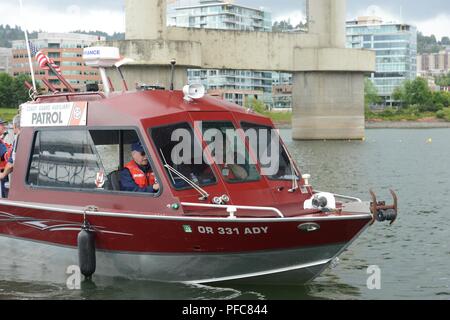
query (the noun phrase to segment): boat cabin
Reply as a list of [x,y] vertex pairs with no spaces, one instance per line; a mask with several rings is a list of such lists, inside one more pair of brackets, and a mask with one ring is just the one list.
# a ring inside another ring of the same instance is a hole
[[[22,105],[21,116],[22,129],[17,150],[15,167],[8,200],[37,203],[43,202],[69,206],[95,206],[106,210],[131,211],[174,215],[198,212],[200,207],[179,205],[183,203],[222,205],[235,205],[282,208],[284,212],[298,213],[304,200],[311,197],[312,191],[302,184],[297,190],[291,189],[302,181],[280,138],[276,138],[279,163],[277,169],[269,175],[261,174],[266,164],[259,156],[268,150],[253,150],[246,133],[250,130],[268,135],[274,132],[271,120],[228,102],[207,96],[188,101],[182,91],[145,90],[136,92],[111,93],[107,98],[101,93],[64,93],[38,97],[34,102]],[[128,192],[122,191],[120,185],[120,172],[131,159],[131,145],[136,142],[141,143],[149,160],[151,169],[160,185],[159,191],[152,193]],[[215,161],[219,150],[210,150],[204,135],[208,130],[223,135],[228,143],[232,141],[239,153],[223,148],[221,155],[230,157],[241,165],[234,167]],[[271,138],[258,134],[255,148],[270,149]],[[277,216],[276,209],[247,213],[252,215]],[[222,210],[203,209],[208,214],[229,214]],[[190,148],[179,149],[180,142],[189,143]],[[234,132],[234,136],[228,137],[227,132]]]

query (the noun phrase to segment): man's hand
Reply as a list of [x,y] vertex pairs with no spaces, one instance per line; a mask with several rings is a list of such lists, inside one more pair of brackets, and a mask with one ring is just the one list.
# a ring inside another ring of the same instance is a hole
[[160,187],[159,183],[155,183],[153,186],[153,190],[157,192],[159,191]]

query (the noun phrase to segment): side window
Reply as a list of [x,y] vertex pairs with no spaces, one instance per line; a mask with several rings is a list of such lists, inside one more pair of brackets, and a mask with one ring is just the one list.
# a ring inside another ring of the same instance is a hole
[[153,188],[156,181],[150,162],[145,165],[141,164],[145,174],[140,175],[134,171],[135,176],[140,176],[141,180],[136,181],[130,173],[127,182],[130,186],[126,185],[121,179],[122,173],[128,170],[127,165],[134,161],[132,157],[132,145],[138,145],[143,149],[138,152],[142,159],[146,157],[143,146],[136,132],[132,130],[45,130],[36,132],[33,152],[27,179],[28,184],[33,186],[114,191],[131,192],[145,192],[158,193]]
[[96,188],[96,183],[97,173],[101,171],[99,160],[92,145],[92,141],[88,132],[84,130],[76,130],[66,131],[56,130],[54,131],[41,131],[36,133],[34,148],[27,181],[31,185],[47,187],[78,188]]
[[[151,193],[158,193],[153,187],[157,181],[151,164],[151,160],[145,151],[144,145],[134,130],[91,130],[90,133],[93,141],[94,147],[97,153],[103,170],[104,182],[103,189],[113,191]],[[138,151],[132,149],[137,144],[142,149]],[[134,170],[132,174],[130,170]]]

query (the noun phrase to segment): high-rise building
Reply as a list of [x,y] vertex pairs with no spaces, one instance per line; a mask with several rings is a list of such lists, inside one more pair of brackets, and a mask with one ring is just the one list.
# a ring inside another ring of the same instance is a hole
[[[172,26],[229,30],[262,31],[270,32],[272,28],[271,14],[263,9],[257,9],[235,4],[229,1],[217,0],[176,0],[168,2],[168,24]],[[232,70],[197,69],[192,69],[188,70],[188,83],[202,83],[208,91],[213,93],[222,92],[217,95],[223,97],[227,100],[245,106],[246,98],[250,97],[262,99],[267,105],[272,106],[272,93],[273,71]],[[243,51],[245,48],[245,44],[243,44]]]
[[262,31],[272,31],[272,23],[271,14],[263,9],[257,9],[235,4],[229,1],[221,0],[205,0],[191,1],[181,0],[173,2],[169,2],[168,7],[168,24],[173,26],[216,29],[233,30]]
[[423,77],[432,76],[436,76],[445,75],[450,73],[450,49],[440,51],[439,53],[426,53],[418,56],[417,60],[418,64],[418,74]]
[[[54,60],[56,64],[60,66],[63,75],[76,91],[83,90],[86,84],[96,83],[100,83],[100,77],[98,71],[93,68],[85,66],[82,57],[84,48],[92,45],[96,42],[106,40],[105,37],[71,33],[39,33],[37,39],[29,39],[35,46],[50,58]],[[21,74],[26,74],[31,75],[29,66],[28,57],[25,40],[13,41],[13,51],[12,72],[14,76]],[[43,89],[45,87],[41,80],[46,77],[54,87],[59,90],[65,90],[65,87],[51,71],[40,69],[37,62],[33,57],[32,61],[36,80]]]
[[376,51],[376,72],[372,74],[370,78],[377,89],[379,94],[384,100],[386,105],[396,104],[392,96],[395,89],[401,85],[406,80],[412,80],[416,78],[417,70],[417,30],[414,26],[407,24],[392,22],[383,22],[381,18],[375,17],[359,17],[355,20],[347,22],[347,48],[364,48]]
[[12,49],[8,48],[0,48],[0,72],[11,73],[12,57]]

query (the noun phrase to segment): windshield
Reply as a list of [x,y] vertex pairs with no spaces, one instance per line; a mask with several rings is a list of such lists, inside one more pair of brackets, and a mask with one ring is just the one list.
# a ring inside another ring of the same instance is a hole
[[256,132],[257,141],[256,145],[252,145],[252,149],[254,149],[258,156],[258,160],[262,170],[267,172],[266,176],[270,179],[275,180],[292,180],[293,178],[300,179],[292,169],[293,163],[292,164],[286,151],[282,144],[280,139],[274,128],[254,123],[242,122],[241,125],[248,137],[252,131]]
[[[210,185],[216,183],[216,179],[209,164],[204,161],[202,147],[194,135],[191,126],[187,123],[180,123],[151,129],[151,135],[163,164],[168,165],[176,170],[194,183],[200,186]],[[167,173],[170,178],[172,185],[177,189],[187,189],[192,188],[190,184],[182,179],[179,175],[175,174],[166,167]]]
[[205,121],[201,122],[203,137],[204,141],[208,144],[209,150],[225,181],[229,183],[238,183],[256,181],[261,180],[256,165],[256,157],[253,162],[243,140],[239,135],[238,132],[232,123],[227,121]]

